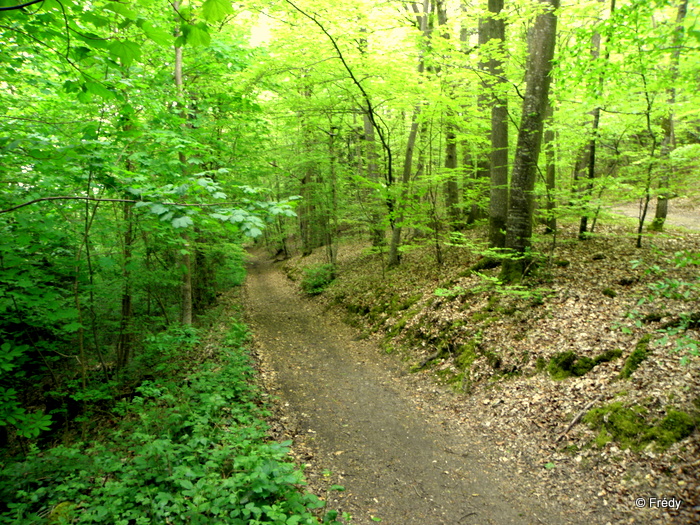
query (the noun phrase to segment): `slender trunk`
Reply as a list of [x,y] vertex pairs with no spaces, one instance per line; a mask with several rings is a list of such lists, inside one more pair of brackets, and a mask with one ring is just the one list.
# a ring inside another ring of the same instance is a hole
[[133,216],[131,203],[124,203],[122,209],[125,228],[123,236],[123,266],[122,270],[123,284],[121,303],[121,313],[119,331],[119,335],[117,343],[117,360],[116,365],[118,369],[124,368],[130,359],[132,340],[132,331],[131,327],[133,310],[132,305],[131,272],[132,249],[134,240],[133,225]]
[[669,156],[676,146],[675,127],[673,109],[676,97],[675,83],[678,73],[678,68],[683,31],[683,21],[687,12],[688,0],[682,0],[678,6],[674,36],[674,44],[671,63],[671,86],[668,90],[668,99],[669,109],[662,122],[662,127],[664,131],[661,154],[667,163],[659,183],[659,191],[655,216],[649,228],[655,231],[662,231],[668,212],[668,201],[670,197],[668,189],[673,170],[673,166]]
[[394,267],[400,265],[400,257],[399,248],[401,241],[402,225],[404,218],[403,208],[405,207],[408,196],[409,186],[411,178],[413,156],[419,124],[417,119],[420,113],[420,106],[416,106],[414,109],[405,155],[401,182],[402,188],[399,204],[402,207],[399,216],[395,218],[390,243],[387,263],[388,267]]
[[[400,265],[400,257],[399,248],[401,243],[402,225],[404,218],[404,209],[408,196],[412,168],[413,156],[419,124],[418,120],[421,110],[420,103],[415,106],[412,116],[410,130],[407,142],[402,175],[400,199],[396,204],[399,209],[395,217],[389,217],[392,225],[392,230],[387,263],[388,267],[394,267]],[[422,12],[414,3],[412,6],[417,18],[424,39],[428,40],[431,29],[428,22],[430,9],[429,0],[423,0]],[[417,69],[418,75],[422,75],[425,69],[424,57],[421,55]]]
[[559,7],[559,0],[539,0],[549,8],[537,17],[530,36],[526,94],[523,103],[523,108],[511,182],[510,200],[507,224],[506,247],[512,255],[503,265],[502,278],[508,282],[517,281],[525,274],[531,263],[531,256],[527,253],[531,244],[533,208],[533,193],[538,160],[542,138],[544,116],[548,99],[556,37],[557,20],[554,10]]
[[[492,58],[488,61],[488,71],[494,81],[494,93],[491,105],[491,129],[490,140],[491,144],[490,163],[489,233],[489,243],[492,248],[503,248],[505,244],[505,236],[508,208],[508,114],[507,97],[498,87],[507,81],[503,77],[504,64],[502,58]],[[505,38],[505,22],[501,19],[489,18],[491,27],[490,32],[491,38],[500,40],[502,48]],[[490,13],[497,16],[503,10],[504,0],[489,0],[488,5]]]
[[[181,237],[183,247],[181,259],[182,276],[181,291],[181,323],[184,325],[191,325],[193,308],[192,295],[192,259],[190,247],[190,240],[188,234],[182,232]],[[178,103],[181,104],[183,111],[187,106],[183,103],[183,78],[182,74],[183,64],[183,51],[182,47],[175,47],[175,55],[174,76],[176,89],[178,97]],[[186,164],[187,160],[184,152],[179,152],[178,156],[183,174],[186,174],[187,169]],[[181,4],[181,0],[175,0],[173,4],[173,8],[177,13]],[[175,29],[175,35],[179,36],[179,29]],[[179,16],[176,20],[177,25],[179,22]]]
[[547,197],[545,223],[546,225],[545,233],[554,233],[557,227],[556,214],[556,201],[555,197],[556,185],[556,169],[555,146],[555,133],[551,126],[553,119],[553,109],[550,102],[547,105],[545,118],[549,124],[544,134],[544,146],[546,161],[546,185]]
[[[492,15],[479,20],[478,33],[478,41],[481,57],[478,67],[483,71],[482,75],[481,90],[477,100],[477,104],[480,114],[486,114],[493,106],[493,91],[494,79],[491,75],[491,59],[484,50],[489,42],[494,38],[494,20]],[[478,220],[488,216],[483,203],[486,197],[484,193],[485,186],[484,181],[489,179],[491,170],[490,145],[487,150],[483,150],[480,146],[477,155],[476,169],[473,193],[475,197],[468,214],[467,223],[471,224]],[[495,2],[489,2],[489,11],[498,7]]]
[[445,134],[446,135],[445,158],[444,166],[447,173],[447,179],[445,182],[445,203],[450,224],[452,229],[459,229],[460,226],[461,214],[459,207],[459,189],[457,179],[457,144],[454,124],[448,123]]
[[[367,114],[363,113],[364,140],[365,146],[365,156],[367,160],[366,171],[368,179],[373,183],[379,183],[378,157],[377,152],[374,128]],[[368,205],[369,209],[368,217],[370,222],[369,227],[371,240],[374,247],[384,246],[386,242],[385,235],[385,229],[380,212],[374,198],[370,196]]]

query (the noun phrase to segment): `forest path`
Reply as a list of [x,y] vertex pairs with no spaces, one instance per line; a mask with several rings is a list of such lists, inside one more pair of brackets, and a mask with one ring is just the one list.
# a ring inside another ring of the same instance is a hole
[[405,388],[401,376],[404,365],[394,356],[388,356],[371,343],[359,340],[359,332],[344,324],[320,306],[299,294],[274,263],[257,259],[250,264],[244,295],[248,320],[252,327],[268,388],[272,387],[287,415],[282,418],[296,421],[295,446],[308,446],[315,465],[307,473],[310,478],[321,477],[319,469],[333,470],[333,480],[345,486],[346,492],[330,492],[328,507],[353,514],[353,525],[367,525],[380,522],[386,525],[551,524],[577,523],[582,517],[573,517],[544,495],[540,495],[507,466],[482,459],[491,456],[485,443],[477,438],[449,432],[418,409],[412,398],[421,394]]

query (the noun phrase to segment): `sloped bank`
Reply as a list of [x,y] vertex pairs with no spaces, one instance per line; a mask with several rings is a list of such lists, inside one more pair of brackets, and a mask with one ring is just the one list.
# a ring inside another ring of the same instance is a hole
[[[587,487],[595,505],[608,505],[623,519],[653,522],[691,523],[700,520],[698,415],[700,411],[700,367],[690,345],[677,354],[672,351],[679,341],[698,340],[697,324],[689,323],[684,330],[659,332],[664,326],[692,316],[697,299],[697,263],[677,266],[673,253],[700,253],[700,236],[692,234],[656,236],[652,248],[636,250],[611,229],[585,243],[571,243],[558,247],[554,264],[526,288],[505,289],[494,284],[495,272],[472,275],[465,271],[477,258],[455,247],[447,253],[447,263],[439,268],[432,262],[430,252],[415,251],[406,255],[403,266],[387,272],[379,257],[360,244],[342,247],[337,279],[320,296],[330,309],[345,311],[346,321],[363,329],[366,337],[376,338],[387,352],[401,351],[417,389],[435,381],[459,393],[458,402],[446,401],[456,423],[487,434],[494,443],[502,443],[504,461],[512,461],[521,468],[538,467],[543,489],[566,500],[572,487]],[[637,497],[673,497],[683,501],[679,509],[634,507]],[[320,255],[286,262],[288,276],[303,280],[303,268],[322,263]],[[643,438],[631,440],[625,434],[630,418],[620,417],[619,406],[638,415]],[[680,286],[678,291],[651,297],[666,282]],[[442,401],[431,398],[430,409],[435,409]]]

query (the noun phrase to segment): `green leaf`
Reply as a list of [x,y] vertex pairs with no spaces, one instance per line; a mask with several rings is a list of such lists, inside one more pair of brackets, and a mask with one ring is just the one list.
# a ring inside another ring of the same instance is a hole
[[185,216],[184,217],[180,217],[173,220],[171,223],[174,228],[185,228],[194,224],[193,220],[189,217]]
[[88,81],[85,85],[88,92],[92,94],[98,95],[104,99],[115,99],[115,93],[106,88],[101,84],[96,82],[92,82]]
[[140,26],[145,35],[150,39],[160,45],[168,46],[173,43],[173,36],[167,32],[155,26],[152,22],[148,21],[144,21]]
[[196,25],[186,24],[182,25],[182,32],[186,43],[192,46],[205,46],[209,45],[211,38],[208,32],[206,24],[201,23]]
[[207,21],[214,22],[221,20],[234,12],[230,0],[205,0],[202,6],[202,12],[203,16]]
[[126,41],[115,41],[109,45],[109,50],[112,56],[119,59],[123,67],[128,67],[136,59],[140,58],[141,54],[140,46],[134,42]]
[[130,20],[137,20],[138,16],[137,12],[127,7],[126,5],[113,1],[104,6],[104,9],[111,11],[120,15]]

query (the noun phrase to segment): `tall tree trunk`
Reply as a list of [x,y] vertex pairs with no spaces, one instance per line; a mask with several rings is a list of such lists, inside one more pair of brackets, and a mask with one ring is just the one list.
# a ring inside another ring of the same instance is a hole
[[556,37],[557,18],[554,12],[559,6],[559,0],[539,0],[548,7],[545,12],[537,16],[529,38],[529,53],[527,75],[527,88],[523,103],[521,122],[511,181],[509,210],[507,222],[506,247],[512,256],[504,261],[501,278],[507,282],[517,281],[524,275],[532,260],[527,252],[531,244],[533,208],[533,195],[538,159],[542,140],[543,122],[548,99]]
[[667,164],[664,169],[664,173],[660,180],[655,217],[649,228],[656,231],[662,231],[667,216],[669,195],[668,189],[673,167],[670,161],[670,154],[676,147],[675,127],[673,109],[676,97],[675,81],[677,77],[683,31],[683,21],[687,12],[688,0],[682,0],[678,6],[671,64],[671,86],[668,90],[668,99],[669,109],[662,122],[662,127],[664,131],[664,136],[661,153]]
[[409,135],[406,148],[401,182],[402,186],[401,195],[398,203],[401,210],[398,217],[395,218],[389,248],[387,263],[388,267],[394,267],[400,265],[400,258],[399,247],[401,243],[402,225],[404,218],[404,209],[408,198],[409,186],[411,179],[413,156],[419,124],[418,119],[420,112],[420,106],[416,106],[414,109]]
[[117,343],[117,358],[116,367],[120,369],[127,365],[130,358],[132,339],[132,331],[131,326],[133,309],[132,304],[131,277],[131,269],[132,251],[134,239],[133,226],[133,216],[131,203],[123,203],[122,209],[125,228],[123,239],[123,285],[121,303],[121,313],[119,331],[119,335]]
[[[374,129],[369,117],[364,111],[363,114],[363,121],[365,150],[364,155],[367,158],[366,171],[368,179],[374,183],[379,183],[378,157]],[[371,240],[374,247],[384,246],[386,242],[385,235],[385,229],[380,212],[372,197],[369,198],[369,217],[370,223],[369,227]]]
[[459,229],[461,220],[461,211],[459,207],[459,189],[457,179],[457,143],[455,129],[453,123],[448,123],[445,132],[446,137],[445,156],[444,166],[447,172],[447,178],[444,189],[445,195],[445,203],[450,224],[452,229]]
[[[192,259],[190,247],[190,240],[188,234],[183,232],[181,236],[183,247],[181,259],[182,276],[181,291],[181,323],[184,325],[191,325],[193,313],[192,289]],[[175,59],[174,74],[176,89],[178,97],[178,103],[181,103],[184,111],[187,106],[182,102],[183,98],[183,78],[182,74],[183,60],[183,51],[182,47],[175,47]],[[187,159],[184,153],[180,152],[178,154],[183,176],[187,170],[186,163]],[[178,14],[176,18],[176,24],[179,24],[179,9],[181,4],[181,0],[174,0],[173,7]],[[176,29],[175,36],[179,36],[179,29]]]
[[[485,51],[487,45],[494,37],[494,20],[492,16],[488,16],[479,20],[478,31],[478,41],[481,57],[478,67],[482,72],[481,91],[477,99],[479,113],[485,113],[493,107],[494,95],[493,91],[494,79],[491,75],[491,53]],[[488,216],[483,202],[486,196],[483,194],[486,187],[482,182],[490,178],[491,165],[490,152],[490,143],[486,151],[479,145],[477,156],[475,179],[474,183],[475,189],[473,193],[475,197],[468,214],[467,223],[471,224],[478,220]],[[491,14],[491,7],[495,2],[489,1],[489,11]]]
[[545,114],[545,120],[548,121],[548,127],[544,134],[544,146],[546,161],[546,186],[547,196],[545,222],[546,226],[545,233],[554,233],[557,227],[557,223],[555,211],[556,207],[556,200],[555,196],[556,186],[556,176],[555,133],[551,126],[553,121],[553,108],[550,102],[548,102]]
[[[420,103],[415,106],[412,116],[410,129],[405,153],[401,184],[401,194],[399,200],[396,204],[398,209],[397,214],[392,221],[392,230],[387,263],[388,267],[394,267],[400,265],[400,257],[399,248],[401,243],[402,225],[404,218],[404,208],[408,199],[409,185],[411,178],[413,156],[419,124],[418,120],[421,110]],[[429,0],[423,0],[422,11],[415,3],[412,6],[424,39],[429,39],[431,29],[429,24],[430,4]],[[425,67],[424,58],[421,54],[417,70],[419,75],[423,74]]]
[[[488,71],[494,82],[494,91],[491,106],[491,129],[490,140],[491,144],[490,163],[489,233],[489,243],[492,248],[503,248],[505,244],[505,234],[508,211],[508,109],[506,96],[497,88],[498,84],[502,84],[507,81],[503,76],[504,68],[503,59],[491,57],[488,62]],[[504,20],[491,17],[487,20],[490,27],[489,34],[492,39],[497,39],[501,41],[501,48],[505,40],[505,24]],[[495,15],[501,14],[505,0],[488,0],[489,12]]]
[[[596,154],[597,138],[600,120],[601,109],[597,105],[591,112],[591,135],[588,143],[585,149],[584,158],[581,164],[587,179],[584,190],[585,210],[580,220],[578,237],[580,241],[587,238],[589,214],[588,211],[593,190],[593,182],[595,178],[596,164]],[[601,39],[600,35],[597,31],[592,35],[591,46],[591,59],[595,62],[600,56]],[[601,75],[598,81],[598,89],[602,92],[604,81],[603,75]]]

